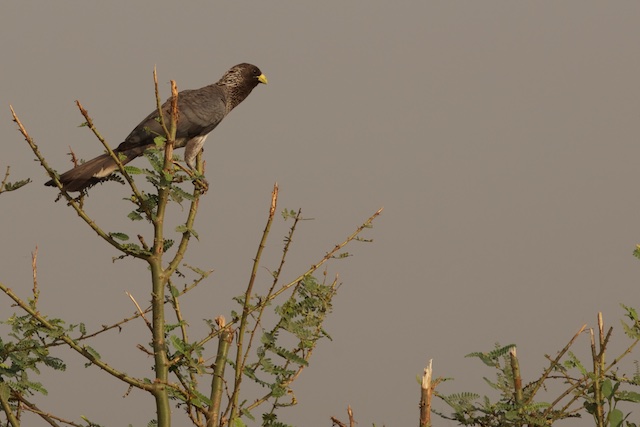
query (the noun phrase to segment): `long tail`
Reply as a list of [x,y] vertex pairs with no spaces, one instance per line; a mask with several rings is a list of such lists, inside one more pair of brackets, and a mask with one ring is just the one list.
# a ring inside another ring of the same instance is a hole
[[[118,169],[114,160],[106,153],[97,157],[67,171],[60,175],[59,179],[66,191],[81,191],[96,184]],[[143,153],[145,147],[139,147],[139,148],[128,150],[120,154],[125,154],[126,158],[122,162],[124,165]],[[50,186],[56,186],[52,179],[44,184]]]

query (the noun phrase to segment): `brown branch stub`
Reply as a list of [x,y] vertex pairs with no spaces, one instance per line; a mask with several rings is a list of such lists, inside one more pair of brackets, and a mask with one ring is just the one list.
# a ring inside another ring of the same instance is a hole
[[349,420],[350,427],[355,427],[355,425],[356,423],[354,418],[352,409],[350,405],[348,405],[347,412],[348,412]]
[[223,328],[225,328],[226,324],[226,320],[224,316],[222,315],[218,316],[214,319],[214,320],[217,326],[222,329]]
[[177,123],[179,119],[178,100],[178,90],[177,85],[175,80],[170,80],[171,86],[172,98],[171,107],[172,123],[172,127],[177,128]]
[[172,96],[171,99],[171,105],[170,126],[166,135],[167,141],[166,139],[164,154],[165,152],[165,160],[164,165],[165,171],[169,174],[173,174],[173,154],[179,115],[178,108],[178,92],[175,80],[170,80]]
[[510,363],[511,365],[513,378],[515,395],[515,400],[518,405],[521,405],[523,401],[522,381],[519,364],[517,357],[516,347],[514,346],[509,350],[510,358]]
[[420,411],[420,427],[431,427],[431,422],[430,418],[431,410],[431,405],[433,389],[435,388],[435,384],[432,384],[432,359],[430,359],[426,368],[424,369],[421,384],[421,396],[419,405]]
[[273,217],[275,213],[277,205],[277,201],[278,195],[279,190],[277,182],[276,182],[273,189],[270,210],[270,216]]
[[[350,405],[348,405],[347,410],[347,412],[349,420],[349,427],[355,427],[356,422],[354,418],[352,409]],[[332,416],[331,418],[332,424],[333,422],[332,426],[345,427],[347,427],[347,424],[343,422],[336,417]]]

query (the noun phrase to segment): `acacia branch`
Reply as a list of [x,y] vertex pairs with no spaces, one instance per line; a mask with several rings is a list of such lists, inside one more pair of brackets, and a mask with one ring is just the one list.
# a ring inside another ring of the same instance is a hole
[[278,190],[277,182],[273,188],[270,207],[267,221],[261,238],[253,265],[243,304],[243,309],[238,330],[236,347],[235,374],[234,384],[231,401],[229,403],[231,406],[231,420],[237,418],[238,414],[238,399],[241,382],[248,351],[243,348],[244,335],[247,325],[247,318],[252,311],[250,301],[261,258],[274,217],[277,204]]
[[74,340],[65,333],[58,336],[60,329],[53,325],[43,316],[20,298],[8,287],[0,282],[0,290],[12,299],[16,304],[48,330],[56,333],[56,338],[62,341],[75,351],[84,357],[90,362],[106,372],[134,387],[151,392],[153,386],[142,381],[129,376],[123,372],[112,367],[99,359],[86,348],[77,344]]
[[10,394],[10,390],[8,385],[4,383],[0,383],[0,406],[4,412],[11,427],[20,427],[20,423],[19,421],[13,412],[10,406],[8,398]]
[[38,160],[56,184],[63,196],[76,212],[100,237],[119,251],[125,254],[136,258],[145,259],[147,255],[134,251],[129,250],[126,246],[118,242],[96,224],[84,211],[76,200],[69,195],[60,182],[56,173],[48,164],[43,156],[40,152],[38,147],[21,122],[11,105],[10,108],[14,121],[18,126],[19,130],[30,147]]
[[[357,236],[366,228],[370,228],[372,223],[382,212],[384,208],[380,208],[343,241],[335,246],[331,251],[327,252],[323,258],[316,264],[313,265],[307,270],[293,280],[282,286],[268,298],[264,298],[261,302],[250,308],[249,315],[269,305],[273,300],[305,278],[315,272],[328,261],[333,258],[335,254],[352,241],[357,240]],[[201,346],[213,338],[217,337],[224,329],[223,328],[209,334],[196,344]],[[235,319],[225,327],[230,328],[237,323],[240,319]],[[175,359],[178,359],[182,356],[179,356]]]

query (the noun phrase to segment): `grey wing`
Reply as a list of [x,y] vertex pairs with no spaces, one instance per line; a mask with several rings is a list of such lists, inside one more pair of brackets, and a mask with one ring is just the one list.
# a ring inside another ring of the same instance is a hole
[[[226,96],[218,86],[212,85],[196,90],[186,90],[179,93],[178,100],[178,109],[179,113],[176,137],[176,149],[190,144],[189,141],[197,137],[204,136],[214,129],[226,115]],[[158,119],[157,110],[149,114],[127,137],[123,143],[118,146],[117,151],[125,151],[133,148],[154,145],[153,139],[157,136],[165,136]],[[162,109],[165,122],[169,125],[171,114],[171,101],[169,100],[162,105]],[[193,158],[200,150],[205,139],[194,141],[195,147],[199,147]]]

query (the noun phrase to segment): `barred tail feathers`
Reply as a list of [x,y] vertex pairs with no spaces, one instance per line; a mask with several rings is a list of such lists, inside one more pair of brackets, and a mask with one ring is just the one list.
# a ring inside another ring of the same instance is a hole
[[[106,153],[75,167],[67,171],[60,175],[59,179],[66,191],[80,191],[97,183],[107,176],[117,170],[117,166],[115,162],[108,153]],[[44,184],[50,186],[55,186],[54,180],[50,180]],[[127,159],[122,163],[127,163],[131,159]]]

